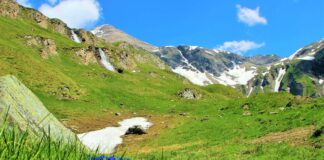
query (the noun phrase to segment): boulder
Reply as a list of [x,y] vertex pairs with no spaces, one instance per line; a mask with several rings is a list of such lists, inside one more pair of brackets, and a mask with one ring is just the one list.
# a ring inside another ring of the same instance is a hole
[[199,99],[201,98],[201,94],[200,94],[195,90],[187,88],[183,90],[178,92],[177,95],[182,98],[187,99]]
[[147,134],[147,133],[143,127],[138,125],[131,127],[127,130],[126,135],[133,134],[139,135],[146,134]]
[[23,84],[14,76],[5,76],[0,78],[0,121],[3,121],[7,112],[7,117],[10,121],[10,122],[17,126],[22,130],[27,130],[31,131],[30,135],[31,134],[41,138],[44,133],[47,135],[50,133],[51,138],[56,141],[64,141],[75,140],[75,134],[65,127],[61,122],[56,119],[54,115],[50,113],[39,99]]

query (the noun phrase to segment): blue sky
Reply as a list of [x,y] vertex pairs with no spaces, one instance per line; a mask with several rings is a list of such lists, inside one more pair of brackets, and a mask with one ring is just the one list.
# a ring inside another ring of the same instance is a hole
[[248,56],[259,54],[277,54],[283,57],[287,57],[300,48],[306,45],[324,38],[324,0],[282,0],[278,1],[270,0],[228,0],[224,1],[212,0],[142,0],[138,1],[130,0],[67,0],[63,1],[57,0],[20,0],[21,2],[40,10],[51,17],[69,17],[65,21],[73,27],[82,27],[90,29],[98,25],[106,24],[110,24],[140,39],[157,46],[189,44],[187,45],[196,45],[209,48],[218,48],[233,51]]

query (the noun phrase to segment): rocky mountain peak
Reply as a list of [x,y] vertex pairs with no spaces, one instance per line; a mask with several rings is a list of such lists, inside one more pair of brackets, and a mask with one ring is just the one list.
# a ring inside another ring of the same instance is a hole
[[270,65],[278,62],[282,59],[280,57],[274,54],[270,54],[272,55],[258,55],[247,58],[249,62],[255,65],[259,66],[266,65]]
[[133,37],[120,30],[115,27],[111,25],[107,24],[108,25],[103,25],[96,28],[91,31],[92,33],[98,37],[102,38],[107,42],[111,43],[118,42],[126,42],[134,46],[145,50],[151,52],[155,51],[157,48],[157,47]]

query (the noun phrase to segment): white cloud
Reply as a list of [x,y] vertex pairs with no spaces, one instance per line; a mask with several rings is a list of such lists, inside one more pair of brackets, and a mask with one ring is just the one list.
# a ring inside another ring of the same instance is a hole
[[224,44],[220,46],[217,47],[218,50],[224,50],[235,53],[240,54],[242,54],[250,50],[257,49],[262,47],[265,46],[265,43],[258,43],[251,41],[245,40],[241,40],[243,41],[232,41],[224,42]]
[[260,7],[255,8],[257,9],[252,9],[238,5],[237,4],[238,13],[237,15],[240,22],[242,22],[250,26],[253,26],[257,24],[262,24],[266,25],[267,23],[267,19],[264,17],[260,16]]
[[[99,3],[95,0],[63,0],[58,2],[58,4],[54,6],[50,6],[49,4],[43,4],[39,9],[42,13],[51,18],[57,18],[63,20],[69,27],[76,28],[82,28],[93,25],[100,17],[100,11],[101,9]],[[56,0],[50,0],[53,2]]]
[[29,2],[28,0],[17,0],[17,4],[18,3],[23,6],[28,7],[32,7],[32,6]]

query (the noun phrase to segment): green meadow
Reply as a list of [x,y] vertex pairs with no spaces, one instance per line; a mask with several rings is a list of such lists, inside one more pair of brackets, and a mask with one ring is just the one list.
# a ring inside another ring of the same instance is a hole
[[[75,127],[74,132],[78,133],[108,127],[110,123],[115,123],[125,118],[140,116],[146,117],[155,124],[142,139],[135,136],[127,137],[124,144],[118,147],[116,155],[137,159],[153,160],[158,159],[229,159],[322,159],[324,155],[324,136],[312,136],[315,130],[324,126],[324,98],[295,97],[287,93],[278,93],[258,94],[247,98],[236,89],[220,85],[212,85],[204,87],[193,85],[182,77],[174,73],[169,69],[160,69],[152,59],[156,58],[145,51],[129,46],[125,48],[120,48],[118,43],[114,44],[98,43],[96,47],[101,47],[111,50],[113,57],[125,50],[131,57],[138,55],[144,57],[142,61],[135,61],[140,71],[136,73],[126,69],[122,74],[108,71],[98,64],[83,65],[81,59],[75,54],[75,50],[88,47],[88,44],[76,44],[66,36],[42,28],[25,18],[13,19],[0,17],[0,76],[14,75],[36,94],[48,109],[52,113],[68,127],[73,129],[72,123]],[[72,143],[67,144],[51,141],[50,137],[36,138],[23,131],[2,124],[0,132],[0,159],[87,159],[87,155],[101,155],[90,151],[80,145]],[[36,36],[52,39],[56,43],[58,55],[44,60],[39,54],[39,48],[27,46],[23,36]],[[188,100],[180,98],[177,92],[189,88],[201,93],[202,97],[196,100]],[[69,89],[68,94],[72,99],[62,99],[59,95],[64,87]],[[304,92],[311,92],[315,88],[310,88]],[[122,113],[116,117],[115,113]]]

